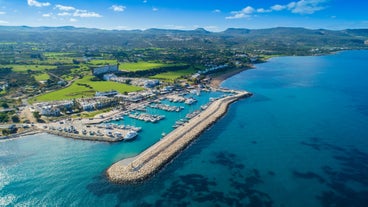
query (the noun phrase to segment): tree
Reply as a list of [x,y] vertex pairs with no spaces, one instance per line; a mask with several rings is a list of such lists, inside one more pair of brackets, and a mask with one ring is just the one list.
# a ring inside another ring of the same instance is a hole
[[3,135],[6,136],[10,134],[9,130],[7,129],[3,129],[2,132]]
[[131,81],[133,80],[129,79],[126,79],[125,82],[125,84],[130,85],[131,85]]
[[80,61],[76,59],[71,60],[73,61],[73,64],[80,64]]
[[41,117],[40,113],[38,111],[34,111],[36,112],[33,112],[33,115],[36,120],[39,120]]
[[9,106],[6,102],[2,102],[4,103],[1,103],[1,106],[6,109],[10,107]]
[[15,115],[11,117],[12,121],[15,123],[19,123],[20,121],[20,119],[18,115]]
[[0,122],[7,122],[9,118],[8,119],[8,114],[6,113],[0,113]]

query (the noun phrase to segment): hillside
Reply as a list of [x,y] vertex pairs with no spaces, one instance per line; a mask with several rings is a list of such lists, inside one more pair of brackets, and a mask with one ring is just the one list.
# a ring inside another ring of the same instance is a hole
[[314,30],[299,28],[288,28],[284,27],[252,30],[248,29],[240,29],[230,28],[225,31],[216,33],[207,31],[203,29],[198,29],[189,31],[156,29],[123,31],[113,30],[105,30],[69,27],[10,27],[2,26],[0,29],[0,43],[12,42],[37,43],[49,51],[61,50],[101,49],[108,47],[129,49],[154,47],[161,48],[167,48],[214,49],[232,48],[244,50],[248,52],[260,50],[275,54],[279,53],[287,55],[299,55],[308,54],[309,50],[314,48],[327,49],[355,49],[368,48],[363,42],[368,39],[368,29],[351,29],[335,31],[322,29]]

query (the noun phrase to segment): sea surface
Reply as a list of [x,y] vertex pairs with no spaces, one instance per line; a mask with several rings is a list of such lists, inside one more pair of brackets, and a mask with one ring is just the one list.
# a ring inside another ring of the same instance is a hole
[[0,141],[0,206],[227,206],[324,207],[336,206],[351,207],[365,207],[368,203],[368,51],[345,51],[333,55],[309,57],[283,57],[275,58],[230,78],[223,82],[222,87],[252,91],[254,95],[231,105],[227,114],[203,134],[188,148],[156,175],[143,183],[128,185],[120,185],[109,183],[105,176],[105,170],[113,163],[123,158],[134,156],[160,139],[162,132],[168,133],[176,119],[181,118],[207,101],[210,96],[218,96],[222,94],[203,93],[197,98],[200,102],[179,113],[158,111],[149,111],[166,115],[166,119],[158,124],[152,124],[126,119],[131,124],[145,126],[137,139],[131,142],[107,143],[73,140],[46,134],[40,134],[13,140]]

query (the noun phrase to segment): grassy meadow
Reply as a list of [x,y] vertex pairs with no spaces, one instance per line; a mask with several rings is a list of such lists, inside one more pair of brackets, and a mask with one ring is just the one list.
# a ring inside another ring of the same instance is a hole
[[137,71],[141,71],[155,69],[165,67],[176,66],[179,64],[171,64],[161,63],[149,62],[139,61],[141,62],[129,63],[121,63],[119,67],[120,70],[133,72]]
[[79,79],[72,83],[69,87],[41,95],[36,97],[31,100],[31,102],[43,101],[47,101],[64,100],[77,98],[88,97],[93,97],[97,91],[101,92],[106,91],[115,90],[119,92],[119,93],[130,92],[136,91],[143,90],[143,88],[135,86],[107,81],[91,81],[92,76],[86,76],[81,79]]
[[98,65],[104,66],[105,65],[115,65],[117,64],[117,60],[100,60],[92,59],[94,60],[90,60],[88,63],[88,64],[97,66]]
[[45,81],[49,79],[51,77],[46,73],[41,73],[43,74],[36,75],[34,76],[37,81]]
[[182,77],[188,75],[195,73],[197,71],[194,68],[190,67],[190,68],[182,70],[174,71],[167,72],[158,74],[154,76],[151,76],[150,78],[163,80],[165,81],[172,82],[177,79]]
[[3,65],[2,67],[6,68],[10,68],[11,67],[14,72],[27,72],[28,70],[37,71],[43,71],[47,69],[54,69],[58,66],[48,65],[29,65],[17,64],[13,64],[11,65]]

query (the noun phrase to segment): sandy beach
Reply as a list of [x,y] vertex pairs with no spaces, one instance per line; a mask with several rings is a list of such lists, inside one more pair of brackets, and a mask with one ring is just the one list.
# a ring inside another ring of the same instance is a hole
[[193,118],[187,123],[179,127],[167,135],[158,142],[133,159],[129,158],[129,159],[122,160],[114,164],[109,168],[107,169],[106,174],[110,181],[117,183],[132,183],[141,181],[149,177],[159,170],[175,156],[184,149],[197,137],[206,129],[214,123],[225,114],[229,105],[233,102],[243,97],[250,96],[252,93],[237,91],[235,94],[216,100],[205,110]]
[[243,67],[245,68],[232,69],[228,69],[230,70],[225,73],[220,74],[216,74],[210,75],[211,79],[211,81],[210,86],[214,88],[219,88],[221,83],[228,78],[246,70],[251,69],[253,68],[251,68]]

